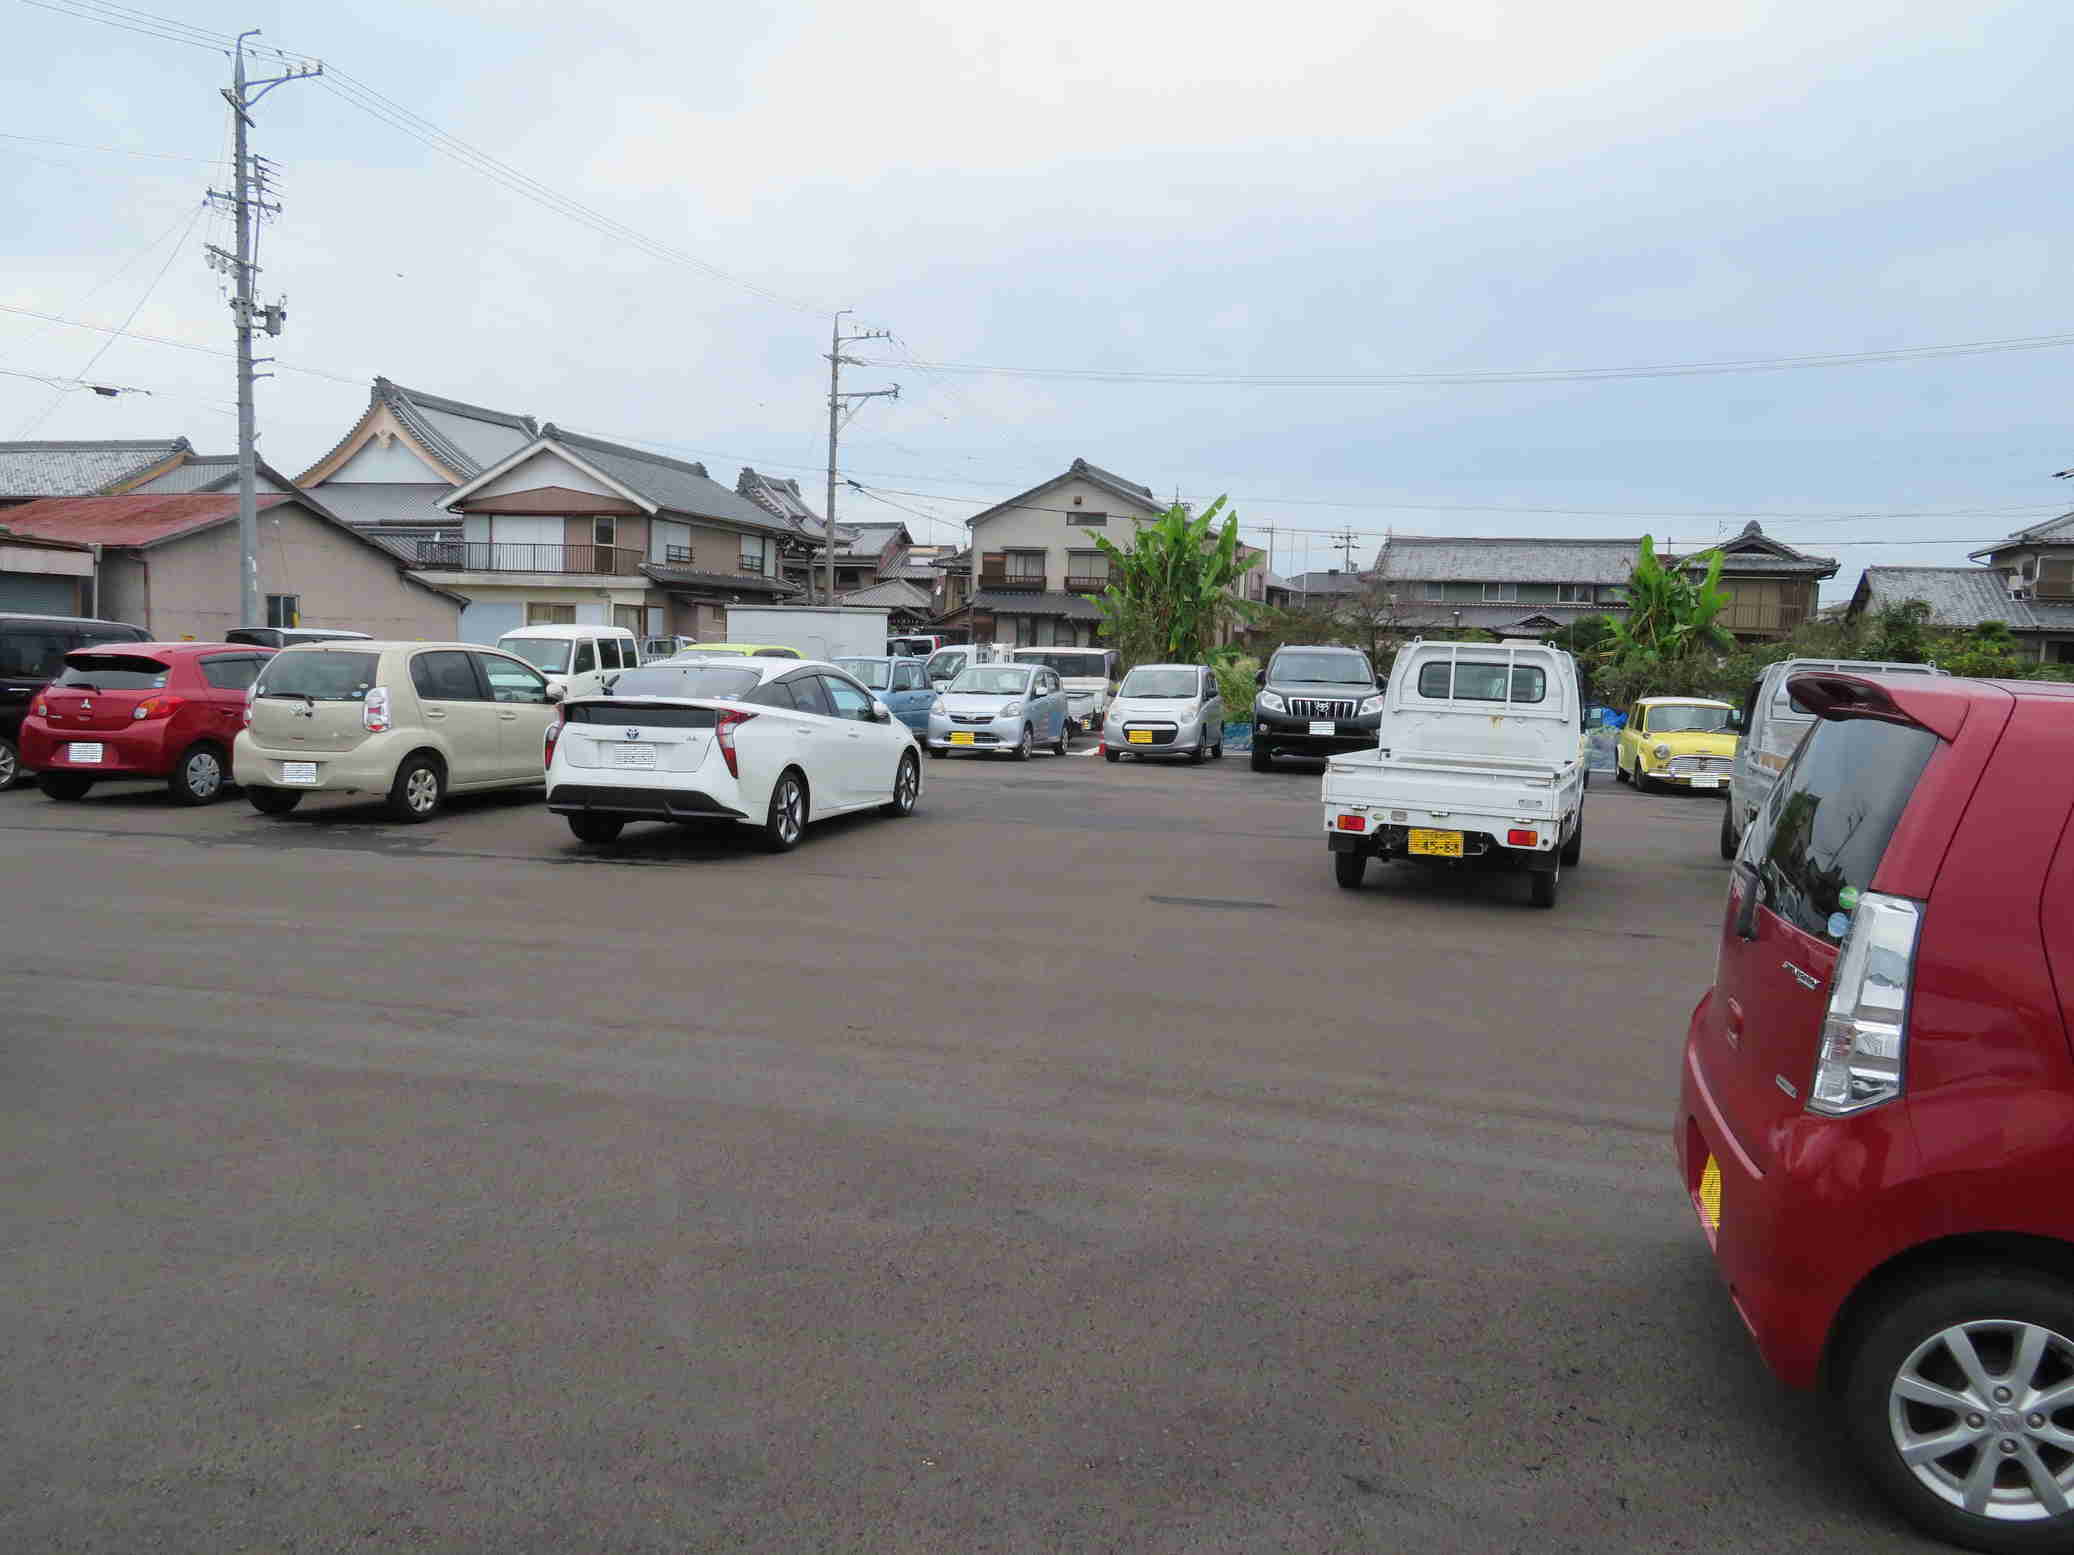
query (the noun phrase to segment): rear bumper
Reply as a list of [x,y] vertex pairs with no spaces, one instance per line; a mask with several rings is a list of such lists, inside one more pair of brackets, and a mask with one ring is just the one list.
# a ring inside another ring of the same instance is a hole
[[[410,750],[437,746],[419,736],[401,744],[396,737],[401,731],[371,735],[351,751],[329,752],[264,747],[255,742],[248,731],[239,735],[233,749],[233,776],[240,786],[280,788],[289,791],[387,793],[393,785],[400,758]],[[317,769],[314,782],[288,782],[283,777],[285,763],[310,763]]]
[[[1834,1320],[1861,1280],[1888,1258],[1932,1234],[1917,1217],[1925,1207],[1904,1116],[1895,1103],[1846,1120],[1801,1115],[1773,1130],[1773,1139],[1744,1141],[1730,1128],[1709,1078],[1708,1052],[1730,1053],[1710,1018],[1711,991],[1695,1009],[1684,1050],[1679,1115],[1673,1132],[1681,1181],[1734,1305],[1769,1369],[1789,1387],[1817,1386]],[[1718,1173],[1718,1196],[1706,1170],[1711,1159]]]
[[[22,722],[19,746],[20,763],[24,769],[103,777],[164,777],[170,773],[175,742],[167,740],[168,726],[162,719],[111,730],[54,730],[33,714]],[[69,748],[74,744],[99,744],[103,760],[97,762],[73,761]]]
[[742,820],[750,819],[743,811],[702,790],[615,786],[559,782],[549,787],[546,806],[557,814],[595,814],[621,817],[673,820],[719,819]]

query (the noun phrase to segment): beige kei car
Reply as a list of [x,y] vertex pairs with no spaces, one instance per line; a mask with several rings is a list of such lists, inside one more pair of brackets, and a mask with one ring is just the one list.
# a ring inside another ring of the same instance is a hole
[[269,660],[248,695],[245,728],[235,737],[234,778],[261,813],[285,814],[310,792],[379,794],[396,820],[418,823],[434,815],[447,794],[544,784],[544,735],[557,712],[546,678],[528,662],[497,649],[462,643],[351,641],[289,646]]

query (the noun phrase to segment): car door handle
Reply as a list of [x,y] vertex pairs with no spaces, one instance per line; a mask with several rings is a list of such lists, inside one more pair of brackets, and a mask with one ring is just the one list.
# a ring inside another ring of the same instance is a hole
[[506,721],[517,721],[519,715],[514,711],[502,710],[499,715],[501,720]]
[[443,709],[431,707],[425,707],[424,716],[428,719],[442,719],[447,715]]

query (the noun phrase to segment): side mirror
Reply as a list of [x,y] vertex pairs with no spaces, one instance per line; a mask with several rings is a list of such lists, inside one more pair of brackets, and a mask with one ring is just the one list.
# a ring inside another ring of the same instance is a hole
[[567,688],[562,684],[550,683],[546,688],[546,701],[551,704],[558,704],[564,701],[567,695]]
[[892,711],[887,704],[874,697],[872,705],[872,716],[874,721],[882,724],[890,722],[893,717]]
[[1256,671],[1255,682],[1257,688],[1265,688],[1267,681],[1266,670],[1263,668]]

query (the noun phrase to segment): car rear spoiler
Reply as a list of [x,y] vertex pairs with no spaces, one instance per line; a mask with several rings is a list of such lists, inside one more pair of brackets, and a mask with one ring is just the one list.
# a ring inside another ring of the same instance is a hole
[[1821,719],[1834,720],[1861,718],[1924,729],[1948,743],[1955,740],[1967,714],[1970,698],[1947,677],[1865,676],[1833,671],[1808,671],[1788,677],[1789,694]]

